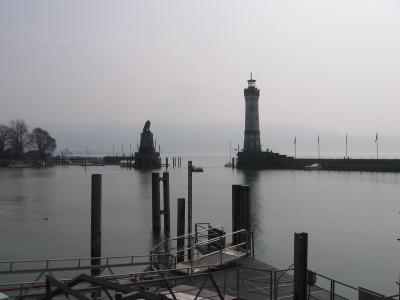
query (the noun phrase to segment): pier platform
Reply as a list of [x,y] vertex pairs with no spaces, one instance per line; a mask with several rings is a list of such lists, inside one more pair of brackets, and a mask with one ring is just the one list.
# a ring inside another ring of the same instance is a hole
[[[67,294],[81,300],[92,299],[99,299],[100,293],[105,292],[111,299],[174,299],[261,299],[280,300],[293,299],[293,281],[292,268],[280,270],[269,264],[250,256],[241,257],[233,261],[215,265],[210,265],[197,272],[191,272],[191,267],[187,266],[186,273],[174,268],[161,270],[147,270],[136,272],[128,271],[140,266],[144,267],[153,264],[148,255],[140,257],[123,257],[101,258],[101,265],[94,267],[87,263],[90,259],[78,259],[1,262],[0,279],[0,293],[4,294],[11,299],[44,299]],[[326,300],[363,299],[382,299],[386,296],[358,288],[352,287],[316,273],[316,283],[307,286],[309,299]],[[101,275],[94,277],[89,275],[91,269],[100,267]],[[22,281],[9,281],[10,276],[15,278],[16,274]],[[29,281],[25,275],[32,275],[35,280]],[[71,275],[70,279],[64,279],[66,274]],[[343,295],[344,287],[350,290]],[[119,298],[116,293],[121,293]],[[398,299],[397,296],[390,299]]]
[[[293,299],[293,275],[278,269],[266,263],[260,261],[252,257],[248,256],[231,262],[227,265],[225,270],[211,273],[214,283],[225,283],[219,286],[222,299],[251,299],[258,300],[271,299],[280,300]],[[172,290],[175,296],[180,295],[179,299],[193,299],[197,296],[201,299],[219,299],[217,290],[212,284],[208,284],[206,288],[201,286],[208,281],[210,275],[208,272],[187,277],[183,282],[172,288]],[[318,286],[314,286],[309,289],[309,296],[314,299],[325,300],[331,299],[331,292]],[[161,292],[172,300],[173,298],[172,294],[167,291]],[[335,300],[345,300],[346,298],[335,294]]]

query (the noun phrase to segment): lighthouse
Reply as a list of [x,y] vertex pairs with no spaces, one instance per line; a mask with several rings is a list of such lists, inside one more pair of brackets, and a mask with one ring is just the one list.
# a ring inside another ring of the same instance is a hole
[[256,86],[256,80],[252,78],[252,73],[251,77],[248,81],[248,87],[244,89],[245,107],[245,124],[244,141],[244,145],[243,152],[261,152],[261,146],[259,124],[259,107],[258,103],[259,99],[260,91]]
[[275,153],[270,150],[262,151],[261,146],[259,124],[259,107],[258,100],[259,102],[260,91],[256,86],[256,80],[252,78],[252,73],[249,80],[247,80],[248,86],[244,89],[245,107],[245,120],[244,143],[243,149],[237,153],[237,169],[274,169],[283,168],[287,159],[286,155],[280,155],[279,153]]

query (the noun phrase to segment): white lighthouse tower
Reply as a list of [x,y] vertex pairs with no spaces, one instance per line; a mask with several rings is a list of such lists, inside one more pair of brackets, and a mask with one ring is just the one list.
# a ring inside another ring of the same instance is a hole
[[258,103],[260,91],[256,86],[256,80],[252,79],[252,73],[251,75],[251,79],[247,80],[248,84],[248,87],[244,89],[245,105],[245,121],[244,144],[243,152],[261,152],[261,146],[259,124],[259,107]]

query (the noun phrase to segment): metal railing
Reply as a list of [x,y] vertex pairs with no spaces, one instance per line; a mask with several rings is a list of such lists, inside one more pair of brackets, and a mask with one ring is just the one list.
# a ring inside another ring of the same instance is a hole
[[[164,259],[175,259],[168,254],[158,258],[156,254],[150,257],[149,255],[142,255],[140,256],[119,256],[92,258],[80,258],[58,259],[34,260],[0,261],[0,282],[6,284],[13,282],[20,281],[36,283],[43,279],[47,274],[55,278],[70,278],[82,273],[86,274],[90,274],[92,269],[96,269],[100,270],[100,275],[112,274],[112,275],[124,272],[134,272],[143,271],[144,267],[152,266],[153,262],[152,259],[156,259],[161,262]],[[91,265],[92,259],[100,260],[100,265]],[[1,285],[0,292],[2,292]]]
[[[366,294],[372,299],[400,299],[400,294],[397,294],[389,296],[384,295],[361,287],[355,287],[345,283],[338,281],[315,272],[314,272],[318,279],[318,287],[326,291],[329,295],[329,299],[333,300],[338,297],[344,299],[342,298],[351,299],[359,299],[360,292]],[[311,294],[309,292],[309,298],[318,299]]]
[[[153,270],[148,270],[141,272],[133,273],[113,274],[105,276],[96,276],[96,278],[108,281],[117,284],[143,290],[148,290],[155,294],[160,292],[171,294],[181,292],[199,296],[204,291],[213,295],[207,299],[222,299],[227,295],[252,299],[252,295],[265,295],[266,299],[274,300],[284,297],[290,297],[293,293],[292,275],[287,273],[292,269],[279,270],[243,267],[229,268],[229,264],[222,270],[214,270],[220,265],[208,265],[203,273],[192,274],[190,265],[186,267],[180,266],[180,272],[186,268],[186,272],[177,273],[177,269]],[[399,295],[387,296],[381,295],[364,289],[356,288],[316,273],[319,284],[312,287],[312,291],[308,292],[307,299],[357,299],[360,292],[372,295],[381,299],[399,299]],[[0,292],[6,293],[12,299],[29,299],[38,298],[45,295],[46,280],[41,281],[0,284]],[[75,287],[76,291],[82,294],[99,292],[104,287],[98,286],[92,286],[82,283]],[[354,295],[344,294],[337,291],[344,287],[353,291]],[[66,286],[71,280],[55,279]],[[51,262],[60,260],[51,260],[47,269],[52,269]],[[322,287],[325,280],[327,288]],[[170,286],[168,292],[164,287]],[[180,289],[173,289],[179,285]]]
[[[219,255],[219,261],[214,264],[223,264],[233,259],[253,254],[253,233],[245,230],[244,229],[233,233],[225,234],[221,226],[205,228],[201,226],[210,224],[206,223],[196,224],[196,232],[165,240],[159,244],[150,251],[150,256],[157,255],[157,257],[151,260],[156,263],[158,269],[176,268],[176,262],[189,263],[192,268],[191,273],[194,269],[205,268],[210,264],[199,265],[198,261],[210,255]],[[240,235],[244,241],[237,244],[227,243],[228,239],[232,240]],[[226,259],[222,258],[227,254],[231,254],[231,259]],[[170,260],[165,259],[162,255],[170,255]],[[163,258],[164,264],[157,261],[158,258]],[[178,241],[183,242],[183,246],[178,246]]]

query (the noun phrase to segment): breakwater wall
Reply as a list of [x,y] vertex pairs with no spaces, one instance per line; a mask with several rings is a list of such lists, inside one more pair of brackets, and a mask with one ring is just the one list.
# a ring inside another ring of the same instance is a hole
[[281,161],[281,168],[286,169],[300,169],[304,170],[306,166],[313,165],[311,164],[319,163],[322,170],[345,171],[357,171],[380,172],[400,172],[400,160],[396,159],[310,159],[295,159],[291,157],[287,157]]
[[358,159],[340,158],[336,159],[302,158],[296,158],[269,151],[265,152],[239,152],[238,154],[237,169],[280,169],[301,170],[305,170],[307,165],[308,166],[315,164],[319,164],[322,170],[343,171],[355,171],[378,172],[400,172],[400,159]]

